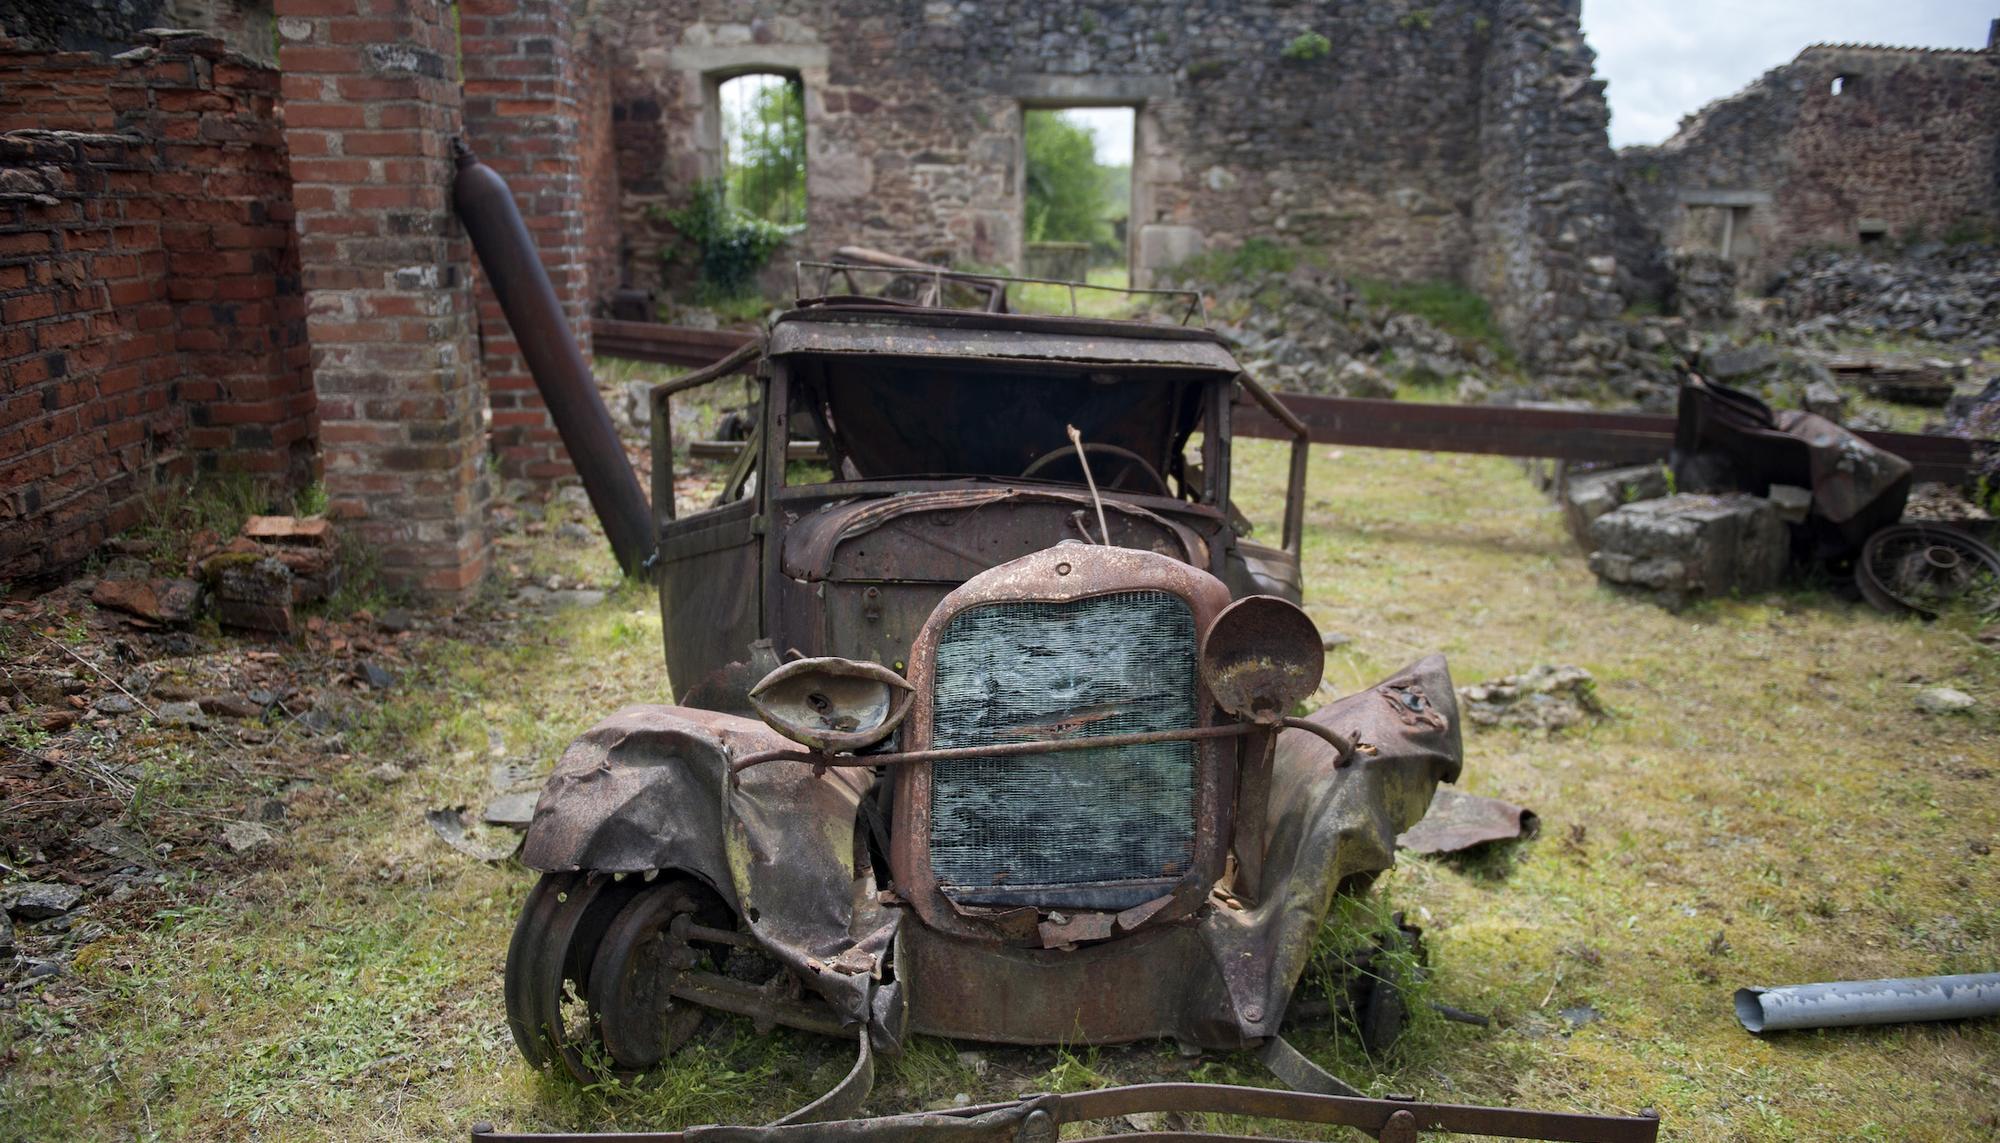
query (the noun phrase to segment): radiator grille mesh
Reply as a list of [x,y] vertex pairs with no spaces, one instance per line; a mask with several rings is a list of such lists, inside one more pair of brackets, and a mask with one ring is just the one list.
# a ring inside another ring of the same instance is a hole
[[[1193,617],[1187,602],[1167,592],[1124,592],[1072,602],[996,603],[969,609],[954,618],[940,639],[934,685],[933,744],[942,748],[1060,737],[1093,737],[1194,726],[1197,722]],[[1032,887],[1178,878],[1193,860],[1196,746],[1182,742],[1003,758],[940,762],[933,765],[930,850],[933,870],[947,893],[970,900],[1000,892],[1009,897]]]

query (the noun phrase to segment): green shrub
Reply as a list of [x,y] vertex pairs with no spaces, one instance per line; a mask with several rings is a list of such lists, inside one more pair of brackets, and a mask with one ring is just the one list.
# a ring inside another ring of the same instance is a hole
[[1307,62],[1324,58],[1330,54],[1332,45],[1327,37],[1316,32],[1306,32],[1291,40],[1282,50],[1281,55],[1283,59],[1295,62]]
[[747,216],[727,206],[724,182],[717,180],[698,184],[692,201],[686,207],[662,212],[664,217],[696,252],[701,283],[708,300],[735,298],[750,292],[755,277],[776,250],[798,229]]

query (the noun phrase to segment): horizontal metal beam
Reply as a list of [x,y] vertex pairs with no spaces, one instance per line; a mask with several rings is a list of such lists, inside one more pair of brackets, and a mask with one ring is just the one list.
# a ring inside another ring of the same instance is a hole
[[[1284,404],[1307,426],[1315,443],[1617,463],[1641,463],[1666,458],[1672,447],[1676,418],[1667,415],[1497,406],[1473,406],[1334,397],[1281,393]],[[1977,441],[1949,436],[1863,431],[1856,435],[1911,462],[1916,480],[1958,483],[1968,478]],[[1237,402],[1234,425],[1237,435],[1282,438],[1291,435],[1285,426],[1245,398]]]
[[[1471,406],[1279,393],[1285,407],[1304,423],[1315,443],[1615,463],[1642,463],[1666,458],[1672,447],[1675,419],[1665,415],[1499,406]],[[703,330],[652,323],[598,321],[593,327],[596,350],[602,354],[694,366],[711,363],[751,340],[754,335],[735,331]],[[1858,436],[1911,462],[1916,480],[1961,483],[1969,476],[1977,442],[1962,438],[1922,434],[1859,432]],[[1242,436],[1292,440],[1293,432],[1271,413],[1240,397],[1234,409],[1233,432]]]
[[647,322],[594,320],[591,327],[594,352],[603,355],[694,367],[710,364],[752,340],[755,334],[731,330],[709,330]]

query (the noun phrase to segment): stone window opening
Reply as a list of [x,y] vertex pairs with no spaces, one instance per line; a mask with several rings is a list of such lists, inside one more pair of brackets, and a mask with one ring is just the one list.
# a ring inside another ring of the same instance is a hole
[[1887,236],[1889,228],[1886,221],[1871,219],[1858,220],[1856,228],[1858,244],[1865,246],[1873,245],[1883,242]]
[[806,220],[806,136],[804,84],[800,76],[794,72],[750,71],[710,77],[716,134],[714,150],[726,205],[745,215],[788,227],[802,227]]
[[[1131,227],[1136,216],[1134,175],[1139,108],[1134,104],[1022,105],[1021,198],[1022,272],[1029,276],[1124,287],[1131,282]],[[1067,293],[1058,308],[1068,310]]]
[[1836,75],[1832,80],[1830,86],[1830,94],[1834,96],[1842,95],[1846,88],[1848,77],[1844,75]]

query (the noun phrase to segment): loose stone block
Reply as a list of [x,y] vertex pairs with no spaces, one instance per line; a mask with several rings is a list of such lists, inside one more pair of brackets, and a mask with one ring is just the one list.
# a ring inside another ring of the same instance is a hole
[[1789,548],[1787,531],[1774,506],[1763,498],[1740,493],[1725,495],[1684,494],[1627,504],[1596,519],[1589,528],[1596,550],[1590,555],[1590,567],[1604,582],[1655,592],[1668,606],[1678,606],[1691,597],[1758,591],[1775,586],[1785,569]]
[[1665,472],[1658,463],[1568,474],[1563,496],[1563,506],[1568,527],[1578,543],[1588,549],[1593,546],[1590,528],[1594,521],[1626,504],[1665,496],[1668,490]]

